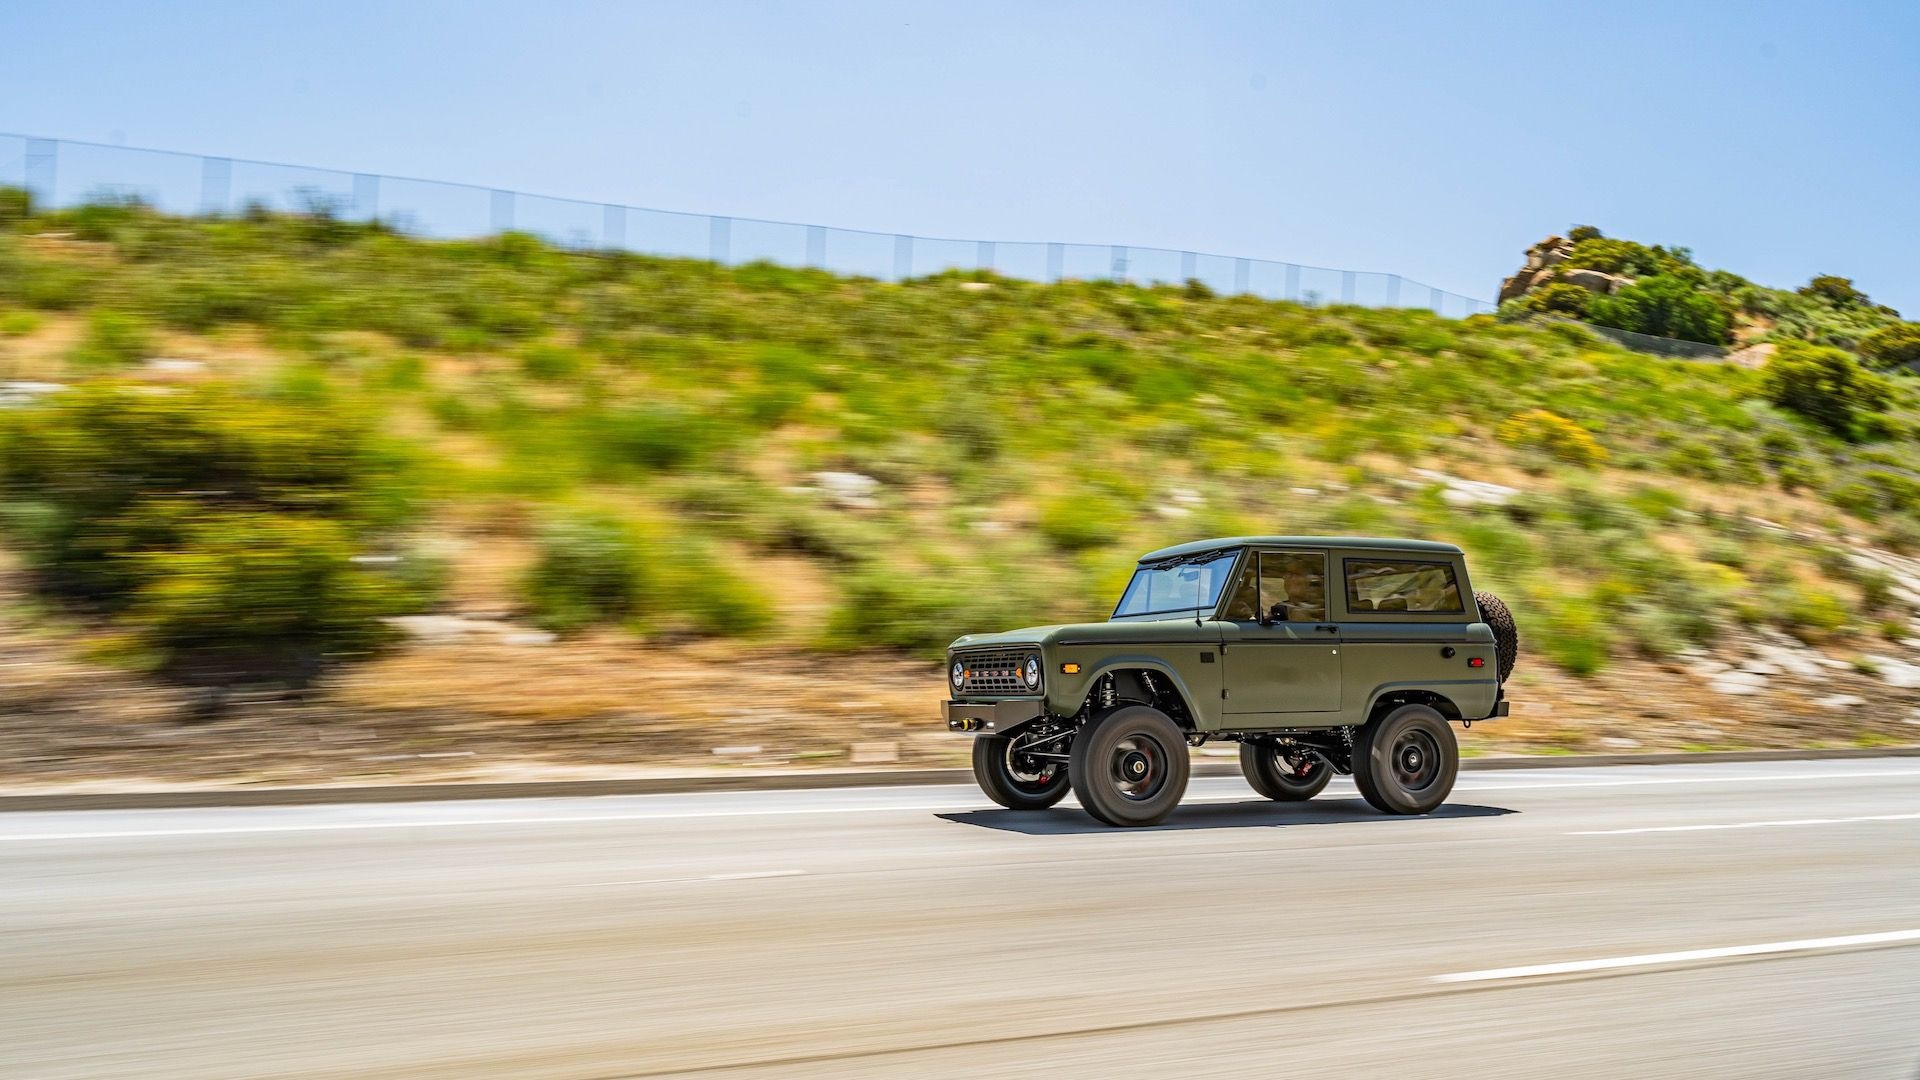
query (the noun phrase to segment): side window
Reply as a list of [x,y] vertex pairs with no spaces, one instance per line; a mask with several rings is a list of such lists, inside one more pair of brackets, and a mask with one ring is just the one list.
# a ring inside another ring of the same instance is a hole
[[1345,571],[1348,609],[1350,613],[1390,612],[1465,613],[1451,563],[1408,560],[1345,560]]
[[1232,594],[1223,617],[1226,621],[1251,622],[1258,618],[1259,587],[1259,564],[1256,557],[1249,557]]
[[1300,622],[1324,622],[1328,617],[1325,555],[1317,553],[1264,552],[1260,556],[1260,609],[1275,621]]

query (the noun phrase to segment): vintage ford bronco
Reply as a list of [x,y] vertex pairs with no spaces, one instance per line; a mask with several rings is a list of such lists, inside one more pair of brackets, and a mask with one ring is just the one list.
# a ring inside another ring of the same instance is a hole
[[1165,819],[1183,795],[1189,775],[1188,748],[1214,740],[1238,741],[1242,771],[1257,793],[1278,801],[1306,800],[1323,790],[1333,773],[1351,774],[1365,800],[1387,814],[1422,814],[1440,806],[1454,785],[1459,751],[1450,726],[1508,713],[1503,684],[1516,658],[1517,634],[1509,609],[1491,594],[1473,593],[1461,548],[1429,541],[1334,537],[1241,537],[1197,541],[1145,554],[1108,621],[963,636],[948,649],[951,699],[942,706],[949,730],[973,735],[973,772],[989,798],[1010,809],[1044,809],[1059,801],[1070,787],[1085,810],[1112,826],[1150,825]]

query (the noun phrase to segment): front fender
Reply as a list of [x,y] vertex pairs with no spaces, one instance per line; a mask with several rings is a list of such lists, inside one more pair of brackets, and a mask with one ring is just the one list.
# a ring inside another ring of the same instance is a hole
[[1160,657],[1152,654],[1118,654],[1104,657],[1096,661],[1084,663],[1078,675],[1068,676],[1060,673],[1057,661],[1051,674],[1057,679],[1048,695],[1049,710],[1060,716],[1069,716],[1078,712],[1096,681],[1106,673],[1122,670],[1145,670],[1165,679],[1179,696],[1197,725],[1203,728],[1210,726],[1213,712],[1203,712],[1203,703],[1211,700],[1198,694],[1186,678]]

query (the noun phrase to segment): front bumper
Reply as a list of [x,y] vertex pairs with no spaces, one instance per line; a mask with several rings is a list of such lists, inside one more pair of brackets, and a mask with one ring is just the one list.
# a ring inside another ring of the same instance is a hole
[[990,702],[957,702],[949,700],[942,703],[942,714],[950,730],[967,733],[1000,732],[1017,726],[1042,715],[1044,711],[1044,698],[1002,700]]

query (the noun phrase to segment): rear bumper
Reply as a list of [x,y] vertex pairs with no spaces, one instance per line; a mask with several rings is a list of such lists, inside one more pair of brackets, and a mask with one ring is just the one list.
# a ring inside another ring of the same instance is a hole
[[1510,716],[1510,703],[1503,697],[1495,705],[1492,712],[1488,716],[1482,719],[1490,719]]
[[942,703],[942,715],[951,731],[967,733],[988,733],[1006,730],[1036,718],[1044,713],[1044,699],[1033,698],[982,702],[964,702],[946,701]]

